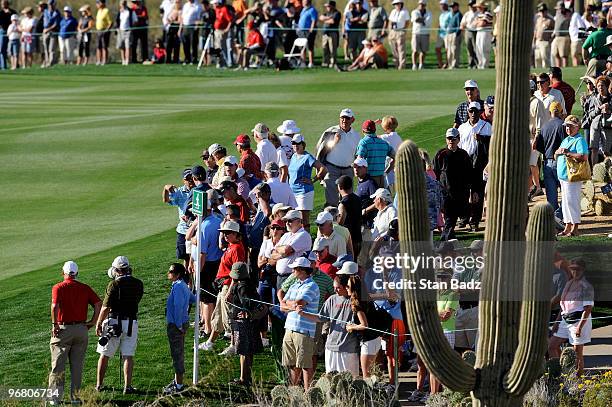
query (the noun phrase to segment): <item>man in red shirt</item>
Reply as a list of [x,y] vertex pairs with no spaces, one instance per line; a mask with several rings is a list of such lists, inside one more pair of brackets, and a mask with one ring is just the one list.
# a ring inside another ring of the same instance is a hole
[[[50,405],[60,405],[63,399],[66,361],[69,361],[71,372],[71,401],[78,402],[76,393],[81,387],[82,372],[88,341],[88,329],[94,326],[100,313],[102,303],[100,299],[92,289],[87,285],[77,281],[78,267],[74,261],[67,261],[63,266],[64,281],[53,286],[52,291],[51,316],[52,324],[52,334],[50,342],[51,356],[51,372],[49,376],[49,387],[52,391],[53,397],[48,401]],[[88,308],[90,304],[94,309],[93,317],[87,321]]]
[[237,193],[237,188],[236,183],[231,181],[225,180],[221,184],[219,190],[222,194],[225,201],[229,202],[231,204],[238,206],[240,210],[240,220],[245,224],[249,222],[250,218],[249,205],[243,197]]
[[551,67],[550,73],[551,81],[551,87],[558,90],[562,93],[565,103],[565,107],[567,115],[571,115],[572,108],[575,102],[575,92],[573,88],[567,83],[562,80],[562,72],[561,68],[557,67]]
[[328,275],[332,280],[335,279],[336,274],[338,270],[333,264],[337,260],[336,256],[331,255],[329,252],[329,242],[327,238],[320,238],[315,240],[312,251],[316,253],[317,257],[316,266],[319,270]]
[[221,54],[218,60],[217,67],[226,66],[231,65],[231,57],[228,52],[228,45],[227,41],[229,32],[232,26],[233,18],[233,14],[225,3],[225,0],[213,0],[215,7],[214,38],[214,49]]
[[[215,286],[220,287],[212,317],[212,331],[207,341],[199,345],[200,349],[205,350],[211,350],[215,340],[222,331],[231,332],[230,325],[230,306],[226,300],[231,282],[230,273],[233,264],[239,262],[246,262],[246,253],[243,245],[241,241],[242,237],[239,224],[236,222],[229,220],[224,222],[219,230],[224,238],[229,244],[221,258],[219,267],[214,284]],[[235,352],[231,344],[223,353],[227,355]]]
[[[252,151],[250,143],[250,137],[245,134],[239,134],[234,142],[240,155],[240,160],[238,166],[239,168],[243,168],[245,172],[245,177],[251,185],[253,177],[260,181],[264,179],[264,175],[261,171],[261,162],[258,156]],[[256,184],[260,182],[253,182]]]

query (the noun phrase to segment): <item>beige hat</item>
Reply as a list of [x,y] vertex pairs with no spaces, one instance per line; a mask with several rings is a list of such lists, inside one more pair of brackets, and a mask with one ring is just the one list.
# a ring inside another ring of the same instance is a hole
[[33,13],[33,8],[29,6],[25,7],[21,12],[23,14]]
[[580,120],[577,116],[573,115],[570,115],[565,118],[564,123],[565,126],[578,126],[578,128],[581,124]]
[[238,223],[234,221],[228,220],[227,220],[221,226],[221,228],[217,229],[221,232],[231,232],[240,233],[240,227]]

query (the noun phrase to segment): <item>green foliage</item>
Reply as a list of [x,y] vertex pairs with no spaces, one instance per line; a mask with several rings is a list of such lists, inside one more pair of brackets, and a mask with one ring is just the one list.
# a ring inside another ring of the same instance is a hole
[[587,389],[584,395],[583,400],[582,407],[609,407],[612,402],[612,383],[604,383],[602,384],[597,384]]
[[575,350],[571,347],[566,347],[561,353],[559,361],[561,368],[562,373],[567,375],[571,374],[575,372],[577,367],[577,358]]
[[321,388],[317,387],[311,387],[306,393],[306,398],[309,406],[314,407],[319,407],[324,405],[326,401],[326,397],[324,393]]
[[559,358],[549,358],[545,363],[545,374],[549,376],[554,378],[558,378],[560,376],[562,372]]

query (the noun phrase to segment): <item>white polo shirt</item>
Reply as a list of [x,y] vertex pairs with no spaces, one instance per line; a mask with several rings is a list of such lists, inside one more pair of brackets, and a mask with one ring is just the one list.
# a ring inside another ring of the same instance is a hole
[[346,249],[347,245],[347,239],[340,234],[334,229],[331,234],[332,235],[326,236],[320,236],[315,239],[315,242],[319,240],[324,237],[328,240],[329,244],[329,253],[334,256],[337,257],[341,256],[347,253]]
[[388,18],[389,22],[395,24],[395,30],[401,30],[406,28],[407,24],[410,20],[410,16],[408,11],[406,9],[402,9],[398,11],[394,8],[390,13]]
[[184,26],[193,26],[201,19],[201,15],[203,10],[201,5],[197,2],[193,2],[186,1],[182,8],[182,21]]
[[272,200],[276,203],[282,203],[289,206],[293,208],[297,208],[297,203],[293,191],[288,183],[281,182],[277,176],[273,178],[269,178],[266,182],[270,187],[271,191],[271,196]]
[[275,247],[286,246],[291,246],[294,252],[291,256],[281,258],[277,261],[276,268],[278,275],[288,275],[292,273],[292,269],[288,267],[288,265],[311,249],[312,245],[312,239],[309,233],[303,228],[301,228],[294,233],[288,232],[283,235]]
[[277,162],[277,153],[275,147],[268,139],[264,139],[257,143],[257,147],[254,153],[259,157],[261,164],[261,170],[264,171],[266,163],[271,162]]
[[562,94],[558,89],[550,88],[548,95],[543,95],[541,91],[537,90],[534,94],[538,99],[542,101],[545,109],[544,114],[544,118],[542,122],[542,126],[547,123],[550,119],[550,112],[549,108],[552,102],[556,101],[560,103],[562,107],[564,112],[566,112],[565,101]]
[[473,135],[478,134],[487,137],[491,137],[492,128],[490,124],[486,121],[480,119],[473,127],[468,121],[459,126],[458,130],[460,134],[460,139],[458,147],[465,150],[471,157],[476,151],[477,149],[477,142]]
[[350,167],[354,161],[357,147],[361,138],[359,134],[352,127],[347,133],[335,126],[332,126],[324,132],[324,133],[336,130],[340,135],[340,140],[327,154],[326,161],[331,164],[338,167]]
[[384,235],[388,232],[390,223],[394,218],[397,218],[397,211],[395,207],[391,204],[390,204],[381,211],[379,211],[374,219],[374,225],[372,231],[372,238],[374,239],[380,236]]
[[[414,9],[411,14],[411,22],[413,23],[412,34],[415,35],[430,35],[430,29],[432,25],[432,13],[428,10],[425,11],[425,14],[422,14],[419,9]],[[421,17],[425,18],[423,23],[416,22],[416,18],[417,19]]]

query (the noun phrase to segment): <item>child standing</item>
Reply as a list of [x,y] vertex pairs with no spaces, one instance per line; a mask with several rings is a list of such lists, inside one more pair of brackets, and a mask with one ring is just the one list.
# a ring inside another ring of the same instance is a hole
[[13,14],[11,17],[11,23],[8,28],[7,33],[8,40],[9,42],[8,53],[10,57],[11,65],[11,70],[15,70],[17,68],[19,55],[20,55],[20,43],[21,31],[19,25],[19,18],[17,14]]

